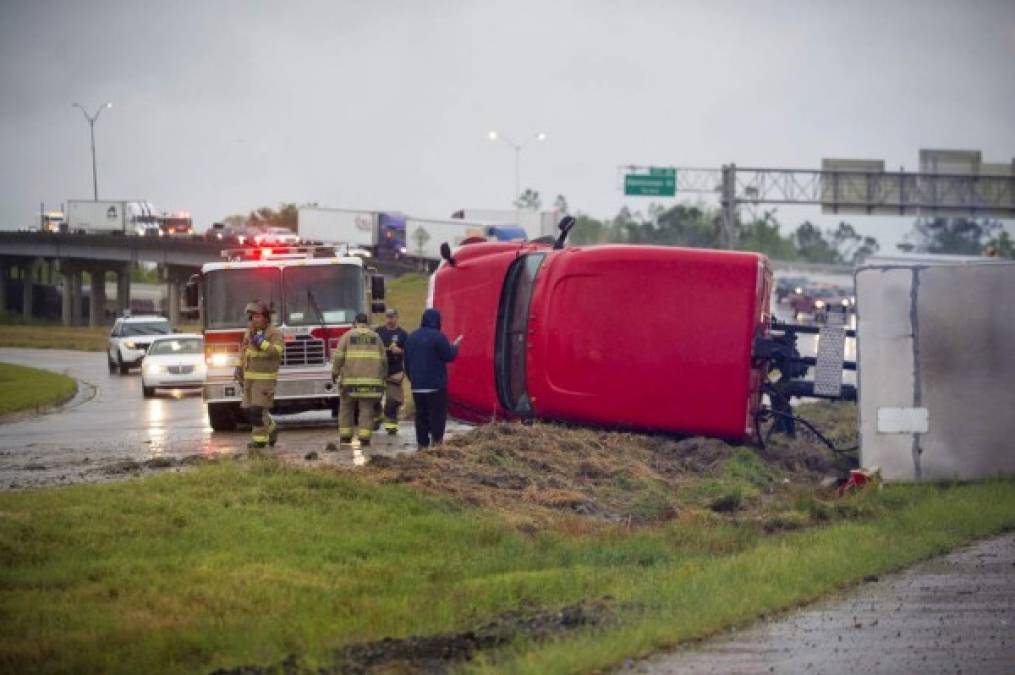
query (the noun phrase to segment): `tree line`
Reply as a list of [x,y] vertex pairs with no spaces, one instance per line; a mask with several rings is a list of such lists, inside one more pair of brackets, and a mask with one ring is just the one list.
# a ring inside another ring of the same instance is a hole
[[[623,207],[613,219],[601,220],[579,212],[570,239],[576,243],[622,243],[668,245],[701,248],[720,248],[720,209],[697,205],[680,204],[667,208],[658,204],[650,204],[645,214]],[[766,211],[751,220],[735,219],[736,250],[759,252],[777,260],[856,265],[881,249],[876,239],[859,233],[848,222],[840,222],[836,228],[824,230],[806,220],[794,230],[785,234],[773,211]]]
[[[614,218],[599,219],[579,211],[575,215],[577,224],[569,237],[576,244],[612,243],[650,244],[706,248],[720,248],[721,209],[700,204],[679,204],[669,207],[651,202],[644,213],[623,206]],[[877,238],[859,233],[852,224],[841,220],[835,228],[823,229],[806,220],[792,230],[786,231],[771,209],[748,219],[738,217],[735,221],[736,249],[762,253],[776,260],[834,264],[857,265],[881,249]],[[1015,259],[1015,243],[1000,221],[992,218],[918,218],[897,248],[905,251],[973,255],[986,255]],[[295,203],[281,203],[277,209],[265,206],[245,214],[230,215],[223,220],[226,224],[282,227],[296,231],[298,208]],[[515,202],[517,208],[539,210],[542,205],[541,193],[528,187]],[[552,206],[560,213],[569,213],[567,199],[558,194]]]

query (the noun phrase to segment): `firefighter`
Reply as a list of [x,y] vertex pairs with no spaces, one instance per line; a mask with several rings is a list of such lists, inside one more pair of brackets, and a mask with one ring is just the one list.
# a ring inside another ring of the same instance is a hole
[[284,339],[279,329],[270,323],[270,308],[263,301],[258,300],[248,303],[245,309],[250,323],[243,337],[241,349],[241,365],[237,369],[236,377],[243,385],[242,407],[247,409],[252,431],[251,441],[247,444],[248,449],[258,449],[275,445],[277,438],[277,426],[269,411],[273,405],[278,371],[284,349]]
[[398,428],[398,411],[404,401],[404,395],[402,386],[404,377],[404,346],[409,334],[398,325],[399,317],[397,309],[390,308],[385,311],[385,323],[377,331],[384,345],[387,356],[387,375],[385,379],[385,393],[383,411],[383,426],[389,435],[397,434]]
[[366,314],[361,313],[356,315],[353,328],[341,337],[333,355],[332,379],[340,384],[340,397],[338,423],[338,430],[341,443],[352,443],[355,417],[358,411],[358,437],[362,445],[369,445],[372,433],[373,407],[384,393],[384,382],[387,372],[387,360],[383,343],[378,334],[369,328]]

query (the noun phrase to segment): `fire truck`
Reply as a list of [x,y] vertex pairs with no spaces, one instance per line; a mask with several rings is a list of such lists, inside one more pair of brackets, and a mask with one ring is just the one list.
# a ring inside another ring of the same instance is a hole
[[178,236],[189,235],[193,234],[193,222],[189,212],[183,211],[184,212],[164,213],[158,216],[158,221],[161,235]]
[[258,298],[271,306],[272,323],[280,328],[286,341],[279,372],[273,412],[288,413],[329,409],[337,415],[340,391],[331,379],[331,355],[341,335],[349,330],[357,313],[383,313],[384,279],[358,257],[338,257],[333,247],[297,246],[285,247],[231,249],[222,252],[224,261],[205,264],[186,286],[187,313],[201,317],[207,375],[202,389],[210,423],[214,431],[230,431],[243,421],[240,409],[242,387],[233,374],[240,361],[241,341],[248,322],[243,310],[247,303]]

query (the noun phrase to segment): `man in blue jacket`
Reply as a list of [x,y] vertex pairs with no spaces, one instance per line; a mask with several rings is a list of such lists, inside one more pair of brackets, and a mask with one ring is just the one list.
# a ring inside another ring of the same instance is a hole
[[440,332],[441,320],[439,311],[431,308],[423,311],[420,328],[410,334],[405,344],[405,368],[410,381],[415,410],[415,425],[418,447],[423,448],[442,442],[447,418],[447,363],[455,360],[462,338],[460,334],[452,343]]

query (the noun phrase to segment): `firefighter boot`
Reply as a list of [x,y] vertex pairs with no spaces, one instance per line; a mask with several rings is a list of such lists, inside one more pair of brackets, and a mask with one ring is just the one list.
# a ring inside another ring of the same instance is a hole
[[249,421],[251,425],[251,441],[247,443],[247,448],[251,450],[262,449],[267,446],[269,437],[268,431],[264,423],[264,416],[265,412],[262,407],[251,407],[249,410]]
[[276,444],[278,435],[278,427],[273,417],[265,411],[264,415],[268,418],[268,423],[267,427],[268,431],[268,445],[273,448]]
[[398,415],[399,403],[394,401],[386,400],[384,405],[383,424],[385,430],[388,435],[396,435],[398,431]]
[[358,436],[361,446],[368,446],[371,444],[371,440],[372,432],[370,428],[362,428],[358,430]]

